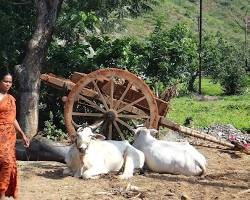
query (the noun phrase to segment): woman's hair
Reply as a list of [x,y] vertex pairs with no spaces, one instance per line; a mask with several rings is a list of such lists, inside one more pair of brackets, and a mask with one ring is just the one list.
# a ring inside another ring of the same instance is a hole
[[6,75],[8,75],[12,76],[13,75],[9,72],[8,68],[4,67],[0,67],[0,81],[3,80]]

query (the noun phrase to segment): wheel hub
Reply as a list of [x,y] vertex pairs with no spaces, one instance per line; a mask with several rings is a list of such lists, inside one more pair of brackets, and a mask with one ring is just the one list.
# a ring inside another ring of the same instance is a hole
[[114,110],[110,110],[104,114],[104,120],[109,122],[110,123],[111,123],[116,119],[117,115],[117,114]]

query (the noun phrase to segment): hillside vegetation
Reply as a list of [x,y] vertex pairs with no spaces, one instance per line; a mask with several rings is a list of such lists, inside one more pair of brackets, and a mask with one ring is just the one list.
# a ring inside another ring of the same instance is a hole
[[[244,95],[234,96],[224,96],[223,92],[219,84],[213,84],[207,79],[203,79],[202,86],[202,91],[203,95],[214,95],[218,96],[218,101],[200,102],[189,96],[174,98],[171,104],[171,109],[167,116],[169,118],[181,124],[183,124],[186,118],[192,118],[192,126],[197,127],[204,127],[216,124],[231,124],[242,131],[249,133],[250,129],[250,92],[249,94],[250,85],[248,80],[248,90]],[[155,6],[153,11],[135,19],[127,19],[126,21],[127,31],[120,34],[125,35],[134,36],[137,38],[144,38],[152,32],[155,26],[157,21],[161,21],[163,28],[169,29],[179,22],[183,22],[194,31],[198,33],[198,24],[197,22],[199,14],[199,0],[163,0],[160,4]],[[246,15],[250,16],[250,0],[203,0],[203,27],[204,35],[207,33],[211,34],[220,31],[224,38],[237,45],[244,41],[244,31],[239,25],[245,26],[243,19]]]
[[[161,20],[164,26],[167,28],[172,26],[178,22],[184,22],[188,24],[192,29],[198,32],[198,27],[197,18],[199,15],[199,0],[163,0],[160,4],[155,6],[152,12],[146,14],[136,19],[127,19],[126,21],[127,31],[121,34],[135,36],[139,38],[147,36],[153,29],[155,25],[157,20]],[[203,28],[204,32],[215,33],[219,30],[225,37],[239,41],[244,41],[244,30],[240,28],[239,24],[244,25],[243,18],[246,14],[247,9],[248,11],[248,16],[250,13],[250,0],[203,0]]]

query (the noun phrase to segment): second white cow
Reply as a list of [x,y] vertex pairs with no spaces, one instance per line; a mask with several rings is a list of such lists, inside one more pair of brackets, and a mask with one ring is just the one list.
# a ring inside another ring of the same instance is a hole
[[145,162],[148,168],[152,171],[160,173],[181,174],[188,176],[195,175],[203,175],[206,170],[206,160],[204,156],[200,153],[192,146],[187,142],[174,142],[158,140],[152,136],[158,131],[154,129],[148,129],[144,127],[140,127],[135,130],[134,142],[133,146],[145,153]]
[[125,179],[132,177],[134,172],[134,169],[143,167],[145,159],[143,152],[135,148],[126,141],[122,141],[104,140],[106,138],[102,135],[93,133],[91,127],[85,127],[78,130],[75,137],[75,143],[71,145],[71,147],[65,159],[67,167],[69,167],[64,170],[64,174],[68,174],[72,175],[76,177],[89,178],[93,178],[101,174],[105,174],[109,172],[118,171],[124,166],[124,171],[118,178]]

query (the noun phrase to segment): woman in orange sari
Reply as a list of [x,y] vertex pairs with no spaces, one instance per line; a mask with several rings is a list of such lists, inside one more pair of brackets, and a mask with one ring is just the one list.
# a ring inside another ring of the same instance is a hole
[[0,200],[2,200],[6,197],[4,196],[16,198],[17,196],[17,176],[16,157],[15,153],[16,135],[16,131],[20,134],[23,140],[25,148],[29,146],[29,141],[20,127],[16,119],[16,111],[15,98],[7,93],[12,85],[12,75],[5,70],[1,70],[0,73]]

